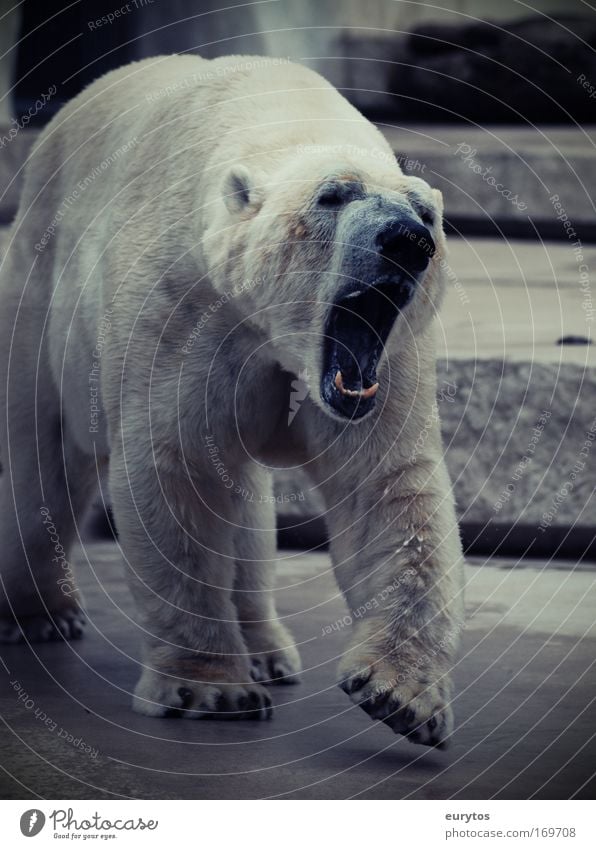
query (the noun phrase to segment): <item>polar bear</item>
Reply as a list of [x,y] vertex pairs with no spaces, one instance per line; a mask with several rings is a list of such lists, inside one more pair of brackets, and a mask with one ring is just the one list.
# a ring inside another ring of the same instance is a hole
[[[301,464],[324,496],[335,576],[351,610],[360,610],[339,668],[340,687],[369,714],[415,742],[443,747],[452,733],[450,674],[462,621],[461,547],[434,404],[436,388],[433,322],[445,284],[446,253],[440,193],[418,178],[404,176],[383,136],[320,75],[289,61],[243,56],[205,60],[196,56],[162,56],[127,65],[100,78],[61,110],[41,134],[27,164],[23,194],[1,270],[2,462],[0,517],[2,556],[1,637],[9,642],[80,637],[85,617],[67,558],[82,514],[105,468],[109,467],[109,491],[145,654],[132,708],[146,716],[198,718],[212,714],[265,719],[272,715],[267,683],[297,681],[301,663],[291,635],[278,618],[272,593],[275,546],[271,467]],[[290,396],[298,374],[306,382],[305,399],[290,418]]]

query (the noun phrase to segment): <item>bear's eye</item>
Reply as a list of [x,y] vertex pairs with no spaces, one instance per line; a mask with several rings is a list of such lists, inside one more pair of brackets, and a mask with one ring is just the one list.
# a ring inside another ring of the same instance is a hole
[[415,211],[425,225],[433,226],[435,222],[435,215],[434,211],[415,198],[411,197],[409,199]]
[[423,223],[427,224],[431,226],[434,224],[435,219],[434,215],[432,211],[426,208],[422,208],[419,212],[420,217]]
[[323,187],[319,193],[317,200],[317,204],[322,207],[337,207],[343,205],[349,197],[344,187],[336,184]]

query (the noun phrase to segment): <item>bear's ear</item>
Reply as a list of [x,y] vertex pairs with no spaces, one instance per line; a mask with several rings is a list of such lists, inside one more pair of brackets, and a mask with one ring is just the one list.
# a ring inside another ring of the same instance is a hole
[[237,164],[230,168],[223,182],[222,191],[225,204],[229,212],[235,214],[242,212],[256,212],[262,203],[262,192],[260,188],[255,186],[253,177],[245,165]]
[[442,215],[444,210],[443,197],[441,191],[437,189],[432,189],[432,194],[434,199],[437,206],[437,209],[440,215]]

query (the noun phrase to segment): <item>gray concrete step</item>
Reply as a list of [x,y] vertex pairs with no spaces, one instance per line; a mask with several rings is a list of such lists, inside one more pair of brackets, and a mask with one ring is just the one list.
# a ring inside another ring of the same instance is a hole
[[584,245],[578,255],[571,243],[478,238],[449,238],[448,281],[446,296],[437,320],[438,355],[446,360],[469,359],[548,363],[563,366],[573,364],[586,368],[596,367],[596,345],[557,345],[558,340],[565,336],[588,337],[592,335],[596,313],[596,290],[592,281],[596,264],[596,246]]
[[[497,236],[500,229],[510,236],[518,233],[535,238],[537,230],[546,238],[567,240],[570,226],[584,241],[596,239],[596,129],[592,127],[531,127],[444,125],[388,126],[381,127],[399,158],[406,173],[424,178],[444,194],[446,218],[456,231],[476,233],[483,229]],[[569,223],[565,231],[565,214]]]

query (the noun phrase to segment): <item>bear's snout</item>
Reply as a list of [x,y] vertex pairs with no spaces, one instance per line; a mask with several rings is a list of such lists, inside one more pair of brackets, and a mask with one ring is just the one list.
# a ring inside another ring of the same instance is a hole
[[417,287],[435,252],[436,246],[429,230],[413,213],[409,205],[389,203],[378,196],[354,203],[346,213],[339,234],[336,266],[340,283],[334,294],[326,317],[322,350],[321,385],[321,398],[334,414],[342,418],[357,419],[371,412],[375,405],[378,387],[377,368],[389,335],[398,316],[408,305],[415,295]]
[[[336,270],[344,280],[349,279],[352,283],[352,292],[381,278],[393,277],[396,281],[404,279],[415,285],[435,254],[436,247],[430,230],[407,202],[396,203],[377,196],[372,196],[348,205],[341,217],[337,233]],[[341,295],[345,295],[343,282]]]

